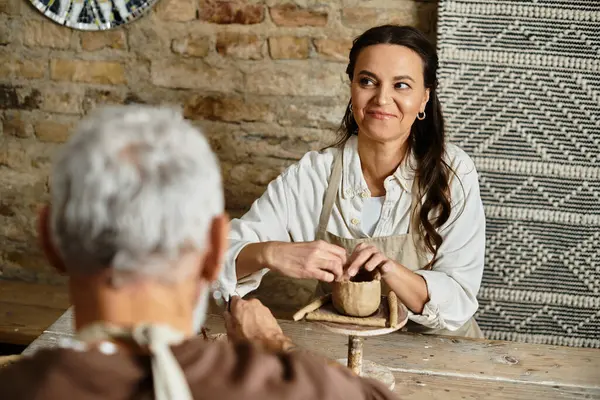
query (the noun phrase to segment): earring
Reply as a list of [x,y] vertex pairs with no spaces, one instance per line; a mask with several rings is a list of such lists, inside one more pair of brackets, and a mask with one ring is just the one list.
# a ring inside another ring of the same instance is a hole
[[351,112],[353,112],[352,106],[352,102],[350,99],[348,106],[348,110]]
[[419,112],[417,115],[417,119],[420,120],[424,120],[426,117],[426,115],[424,111],[423,112]]

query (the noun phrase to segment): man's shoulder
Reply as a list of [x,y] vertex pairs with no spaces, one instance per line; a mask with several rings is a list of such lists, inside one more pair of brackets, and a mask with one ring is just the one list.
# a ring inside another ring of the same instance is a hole
[[66,348],[58,347],[51,349],[42,349],[5,369],[0,370],[0,386],[7,399],[32,399],[39,400],[63,398],[92,399],[121,399],[128,394],[138,394],[151,389],[148,378],[150,369],[148,363],[142,362],[140,358],[133,356],[128,353],[116,351],[108,354],[96,348]]
[[3,394],[12,399],[31,399],[38,398],[37,394],[43,387],[49,376],[51,376],[51,371],[59,360],[63,349],[43,349],[30,356],[25,356],[16,362],[4,367],[0,367],[0,386]]
[[243,393],[245,399],[309,398],[314,399],[357,399],[370,398],[370,394],[376,394],[375,398],[387,399],[393,396],[377,382],[362,379],[354,375],[346,368],[322,357],[302,351],[271,353],[249,343],[232,344],[227,342],[201,344],[194,340],[177,350],[175,355],[183,368],[195,398],[197,394],[204,398],[213,398],[228,397],[227,393]]

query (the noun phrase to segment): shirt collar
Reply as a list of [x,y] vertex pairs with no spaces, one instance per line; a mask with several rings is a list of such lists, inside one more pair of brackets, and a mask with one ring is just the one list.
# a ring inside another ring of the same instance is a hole
[[342,188],[342,194],[344,198],[351,198],[362,193],[370,193],[362,172],[360,159],[357,146],[358,142],[356,134],[349,138],[344,147],[343,152],[343,165]]
[[[342,194],[343,198],[351,198],[357,195],[364,194],[370,196],[370,192],[366,182],[362,173],[361,163],[357,147],[358,143],[357,136],[354,135],[349,138],[344,147],[342,155],[343,159]],[[403,161],[392,175],[401,187],[408,193],[412,193],[415,171],[412,167],[417,164],[412,151]]]

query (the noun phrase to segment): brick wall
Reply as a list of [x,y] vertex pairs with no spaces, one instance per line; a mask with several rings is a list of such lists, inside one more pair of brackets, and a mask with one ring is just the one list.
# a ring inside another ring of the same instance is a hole
[[261,194],[268,182],[307,151],[331,142],[348,98],[348,88],[344,70],[351,39],[369,27],[388,22],[417,26],[434,37],[437,5],[435,1],[394,0],[266,1],[161,0],[151,13],[121,29],[104,32],[80,32],[56,25],[23,0],[1,0],[0,5],[0,104],[2,121],[0,128],[0,278],[50,282],[62,281],[50,270],[36,245],[35,214],[40,204],[48,199],[48,168],[57,146],[68,138],[69,130],[84,113],[99,104],[140,102],[154,104],[178,104],[184,108],[186,116],[202,126],[221,160],[226,187],[227,207],[235,216],[247,209],[253,200]]

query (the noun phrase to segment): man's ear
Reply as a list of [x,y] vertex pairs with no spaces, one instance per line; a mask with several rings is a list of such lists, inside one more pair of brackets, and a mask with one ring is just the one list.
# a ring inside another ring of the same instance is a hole
[[58,253],[51,239],[50,226],[50,215],[51,211],[49,205],[45,205],[40,211],[38,217],[38,232],[40,245],[47,259],[52,266],[61,273],[66,273],[66,268],[64,262]]
[[228,246],[229,220],[228,214],[224,213],[214,218],[213,218],[209,234],[203,268],[202,267],[201,277],[210,282],[216,280],[222,267],[223,259]]

